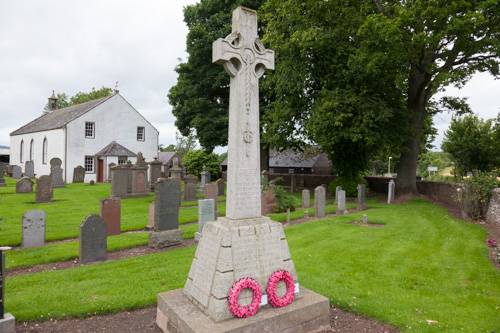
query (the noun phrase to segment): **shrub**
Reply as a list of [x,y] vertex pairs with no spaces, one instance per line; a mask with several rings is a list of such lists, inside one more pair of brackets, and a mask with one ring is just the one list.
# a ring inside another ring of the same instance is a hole
[[340,176],[330,183],[328,187],[330,193],[333,197],[335,195],[335,191],[337,186],[341,186],[344,191],[346,192],[346,196],[352,197],[356,197],[358,192],[357,191],[358,184],[368,185],[367,181],[363,177],[359,176],[355,178],[348,178]]
[[465,192],[458,196],[457,201],[462,202],[471,218],[476,219],[481,218],[485,210],[492,195],[493,189],[500,187],[500,178],[494,173],[475,171],[472,177],[464,177]]

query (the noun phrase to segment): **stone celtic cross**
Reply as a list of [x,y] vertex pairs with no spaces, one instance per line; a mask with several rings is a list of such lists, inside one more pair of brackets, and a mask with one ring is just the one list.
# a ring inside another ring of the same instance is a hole
[[228,171],[226,217],[233,219],[253,218],[261,216],[260,173],[260,142],[259,119],[259,102],[258,79],[267,71],[274,70],[274,52],[265,48],[257,35],[257,12],[247,8],[239,7],[233,12],[232,23],[232,33],[225,38],[216,40],[213,44],[213,62],[223,65],[230,78],[229,126],[228,145]]

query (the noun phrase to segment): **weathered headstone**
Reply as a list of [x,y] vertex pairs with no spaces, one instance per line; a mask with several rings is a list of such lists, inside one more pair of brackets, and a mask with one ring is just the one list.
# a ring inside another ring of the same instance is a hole
[[17,181],[16,184],[16,188],[15,193],[33,193],[33,185],[34,185],[33,181],[31,181],[29,177],[22,177],[21,180]]
[[366,185],[362,184],[358,184],[358,199],[357,210],[365,210],[367,209],[366,198]]
[[24,213],[22,219],[22,249],[28,248],[39,247],[44,246],[46,235],[46,213],[42,210],[31,210]]
[[225,181],[221,178],[219,178],[216,182],[218,190],[218,196],[224,196],[225,186]]
[[21,167],[16,165],[16,166],[13,167],[13,174],[12,178],[15,179],[21,179],[22,175],[22,169]]
[[326,197],[325,190],[323,186],[319,186],[315,188],[314,206],[315,210],[315,216],[319,218],[324,217],[326,213],[325,210],[325,205]]
[[149,233],[149,246],[153,248],[160,248],[178,244],[182,242],[182,230],[178,228],[180,199],[180,184],[176,179],[172,178],[161,179],[157,182],[155,190],[155,196],[154,231]]
[[105,221],[98,214],[89,214],[82,223],[79,228],[79,263],[83,264],[96,261],[107,261],[107,229]]
[[388,199],[387,203],[390,204],[394,201],[395,191],[395,184],[394,180],[390,180],[389,184],[388,185]]
[[0,163],[0,187],[6,187],[6,185],[4,177],[4,173],[6,169],[5,164],[1,162]]
[[338,201],[338,192],[343,189],[342,188],[341,186],[337,186],[336,188],[335,195],[335,202],[333,203],[337,203]]
[[128,176],[132,169],[124,165],[117,165],[111,168],[111,192],[109,197],[119,197],[123,199],[128,198]]
[[5,333],[15,333],[15,318],[9,313],[4,313],[5,305],[5,295],[4,291],[5,287],[5,253],[3,252],[4,248],[0,248],[0,332]]
[[184,177],[184,200],[185,202],[194,201],[198,198],[196,196],[197,184],[197,177],[194,175],[192,175],[191,174]]
[[154,229],[155,211],[155,204],[153,201],[149,206],[149,215],[148,226],[146,226],[146,230],[152,230]]
[[195,232],[195,240],[199,240],[201,238],[202,234],[203,228],[206,222],[213,221],[215,220],[214,199],[207,199],[203,200],[199,200],[198,203],[198,232]]
[[62,160],[59,158],[55,157],[50,160],[50,163],[51,169],[55,167],[61,167],[62,165]]
[[201,184],[199,189],[200,193],[204,193],[205,189],[205,185],[210,183],[211,181],[211,176],[210,172],[206,171],[206,167],[207,166],[203,165],[203,170],[201,173]]
[[170,173],[170,176],[173,178],[177,178],[181,179],[182,175],[182,168],[179,167],[178,163],[178,159],[179,158],[175,157],[173,159],[173,166],[169,169]]
[[[270,276],[279,269],[286,269],[296,282],[297,276],[281,224],[261,215],[260,153],[258,80],[266,71],[274,68],[274,53],[264,48],[257,35],[257,12],[239,6],[233,13],[232,33],[225,38],[214,41],[213,62],[223,65],[230,77],[228,156],[226,217],[219,217],[214,223],[206,223],[183,291],[184,295],[180,301],[181,292],[175,291],[158,294],[157,322],[163,331],[189,331],[194,329],[190,323],[199,322],[200,316],[203,321],[203,330],[208,332],[229,330],[229,326],[239,320],[215,324],[235,316],[229,311],[228,296],[232,285],[241,278],[250,277],[258,283],[261,290],[265,290]],[[328,310],[328,299],[323,297],[321,301],[321,307],[315,307],[305,295],[297,307],[287,307],[292,313],[283,316],[285,308],[271,309],[268,318],[256,318],[251,321],[255,331],[272,325],[272,331],[284,331],[307,322],[309,331],[320,331],[318,326],[308,324],[313,320],[314,324],[329,325]],[[239,297],[251,295],[251,291],[245,289]],[[306,316],[303,308],[305,303],[311,306]],[[282,296],[286,289],[278,287],[277,294]],[[300,293],[295,297],[300,298],[305,289],[300,287]],[[238,331],[244,332],[251,328],[240,327]],[[263,298],[259,303],[266,304],[267,300]],[[294,318],[291,325],[289,318]]]
[[336,215],[343,215],[349,212],[346,209],[346,192],[343,190],[339,190],[338,195],[338,200],[337,205],[338,205],[336,213]]
[[74,168],[73,175],[73,183],[83,183],[85,178],[85,168],[82,166],[78,166]]
[[308,189],[304,189],[302,192],[302,208],[305,208],[310,206],[310,191]]
[[161,172],[162,162],[157,159],[159,158],[155,156],[153,161],[149,163],[150,167],[149,168],[149,173],[150,177],[149,182],[149,188],[150,192],[154,192],[156,183],[159,177],[160,179],[161,175]]
[[90,186],[94,186],[95,185],[95,181],[94,180],[90,180],[89,185]]
[[8,177],[12,177],[13,175],[13,170],[14,166],[15,166],[17,165],[8,164],[7,167],[6,174]]
[[52,177],[51,177],[47,175],[42,176],[36,180],[36,201],[35,199],[36,204],[43,203],[48,203],[53,201],[53,182]]
[[62,188],[66,186],[64,186],[63,175],[63,170],[61,167],[62,163],[61,159],[57,158],[52,158],[50,161],[51,168],[51,172],[50,174],[53,179],[53,187],[56,188]]
[[362,217],[362,223],[364,224],[368,224],[368,219],[366,214],[363,214]]
[[32,161],[26,161],[25,166],[25,176],[29,177],[30,178],[35,178],[34,167],[34,162]]
[[117,197],[115,198],[100,199],[100,215],[106,224],[107,230],[107,236],[120,235],[121,219],[121,199]]
[[214,184],[210,183],[205,185],[205,199],[213,199],[214,209],[216,216],[217,218],[218,216],[217,206],[218,192],[218,188],[217,184]]

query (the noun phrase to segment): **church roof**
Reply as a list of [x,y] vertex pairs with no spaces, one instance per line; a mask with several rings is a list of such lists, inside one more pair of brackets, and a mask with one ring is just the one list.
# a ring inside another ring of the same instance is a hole
[[115,95],[110,96],[94,100],[84,103],[64,108],[51,111],[34,120],[11,133],[10,136],[36,132],[61,128],[73,120],[79,117]]
[[179,160],[179,164],[180,162],[180,156],[175,152],[159,152],[158,155],[158,160],[160,161],[164,164],[168,163],[173,159],[171,158],[177,157]]
[[119,144],[115,141],[113,141],[109,143],[109,144],[96,154],[98,156],[120,156],[135,157],[138,155]]

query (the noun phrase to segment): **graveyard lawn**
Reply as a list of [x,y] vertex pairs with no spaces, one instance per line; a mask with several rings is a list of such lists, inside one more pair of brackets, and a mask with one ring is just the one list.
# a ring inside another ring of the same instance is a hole
[[[288,227],[285,231],[298,274],[300,284],[329,298],[333,306],[368,316],[382,322],[391,324],[406,332],[488,332],[500,330],[500,272],[488,259],[488,250],[484,242],[488,235],[483,227],[452,218],[445,209],[421,199],[414,199],[402,204],[378,204],[375,200],[368,200],[370,210],[342,216],[326,218]],[[10,312],[20,321],[59,320],[72,316],[84,317],[148,307],[155,304],[157,292],[183,287],[195,250],[194,246],[154,254],[62,270],[8,277],[6,283],[6,311]],[[367,214],[369,223],[384,224],[379,229],[350,224],[360,220],[363,213]]]

